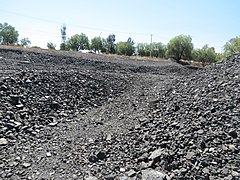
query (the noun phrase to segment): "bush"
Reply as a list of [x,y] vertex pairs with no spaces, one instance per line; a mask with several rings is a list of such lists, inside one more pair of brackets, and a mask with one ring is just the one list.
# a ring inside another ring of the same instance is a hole
[[212,47],[208,47],[208,45],[203,46],[201,49],[199,49],[193,50],[193,54],[192,52],[193,58],[194,60],[202,63],[203,67],[204,66],[208,63],[211,63],[216,62],[217,55],[214,48]]
[[51,42],[48,42],[47,45],[48,49],[54,49],[55,50],[56,49],[56,45]]

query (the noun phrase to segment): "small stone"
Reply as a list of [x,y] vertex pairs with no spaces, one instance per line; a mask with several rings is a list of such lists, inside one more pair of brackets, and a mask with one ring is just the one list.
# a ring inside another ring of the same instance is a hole
[[98,159],[103,160],[106,158],[106,153],[102,151],[99,151],[97,154]]
[[205,168],[202,169],[202,172],[206,174],[210,173],[209,172],[209,169],[205,167]]
[[90,155],[89,157],[89,161],[93,163],[97,162],[99,160],[97,156],[93,155]]
[[230,136],[234,138],[238,138],[236,137],[238,136],[236,130],[231,130],[229,133]]
[[211,164],[213,165],[217,165],[218,163],[214,161],[212,161]]
[[217,98],[213,98],[213,101],[216,102],[219,100]]
[[10,103],[13,105],[18,105],[19,103],[19,99],[21,98],[17,95],[10,95],[10,99],[11,99]]
[[196,132],[199,134],[203,134],[204,132],[204,130],[202,129],[200,129]]
[[125,168],[120,168],[120,172],[125,172]]
[[227,175],[229,174],[229,169],[225,168],[223,168],[221,172],[222,174]]
[[119,180],[128,180],[130,179],[126,176],[121,176],[117,178],[119,178]]
[[3,84],[0,88],[1,91],[7,91],[8,89],[8,87],[4,85]]
[[149,167],[154,167],[155,163],[155,161],[151,160],[150,160],[147,165]]
[[132,177],[136,175],[136,171],[132,169],[127,172],[128,177]]
[[208,152],[209,151],[210,152],[214,152],[215,149],[213,148],[209,148]]
[[23,124],[20,122],[14,121],[15,127],[17,128]]
[[25,168],[27,168],[31,166],[31,163],[24,163],[21,165]]
[[46,155],[47,157],[51,157],[52,156],[50,152],[47,152]]
[[152,166],[149,166],[149,164],[143,161],[141,163],[141,167],[142,169],[146,169],[147,168]]
[[77,180],[78,178],[79,177],[75,174],[73,174],[72,177],[74,180]]
[[195,153],[193,152],[188,152],[186,156],[186,158],[189,160],[193,158],[191,157],[193,157]]
[[230,150],[235,150],[235,145],[231,144],[229,144],[228,147]]
[[90,176],[86,178],[84,179],[86,180],[99,180],[94,176]]
[[187,169],[185,168],[181,168],[180,171],[182,173],[186,173],[187,171]]
[[8,143],[7,139],[4,138],[0,138],[0,145],[7,145]]
[[115,176],[111,174],[106,176],[105,175],[105,180],[114,180],[115,178]]
[[15,106],[19,109],[21,109],[25,106],[22,104],[18,104]]
[[154,161],[159,158],[162,154],[163,153],[162,149],[158,149],[154,151],[153,151],[149,157],[150,160],[154,160]]
[[158,171],[151,169],[146,169],[141,171],[142,175],[142,180],[161,180],[165,179],[166,176],[162,173]]
[[106,138],[107,141],[110,141],[111,139],[111,134],[108,134]]
[[232,171],[231,174],[233,177],[240,177],[240,174],[238,172],[234,171]]
[[59,123],[56,121],[49,123],[49,126],[53,127],[57,125]]
[[26,83],[31,83],[32,82],[29,78],[28,80],[27,78]]
[[18,164],[18,162],[14,161],[12,162],[10,162],[9,165],[11,167],[17,166]]
[[94,139],[90,138],[88,139],[89,143],[94,143]]
[[58,109],[59,105],[59,103],[55,101],[52,101],[51,108],[54,109]]

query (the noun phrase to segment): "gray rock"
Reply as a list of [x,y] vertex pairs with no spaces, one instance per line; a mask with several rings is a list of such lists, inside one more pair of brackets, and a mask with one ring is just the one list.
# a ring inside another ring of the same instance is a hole
[[94,176],[90,176],[86,178],[83,179],[88,180],[97,180],[99,179]]
[[105,179],[106,180],[114,180],[115,179],[115,175],[109,174],[111,175],[108,175],[104,177]]
[[49,126],[53,127],[57,125],[59,123],[56,121],[49,123]]
[[21,165],[25,168],[27,168],[31,166],[31,163],[26,163],[26,162]]
[[136,171],[132,169],[127,172],[128,177],[132,177],[136,175]]
[[89,159],[90,162],[94,163],[98,161],[99,160],[97,156],[95,155],[90,155],[88,159]]
[[112,137],[111,138],[111,134],[108,134],[106,138],[107,141],[110,141]]
[[126,176],[121,176],[117,178],[119,178],[119,180],[128,180],[130,179]]
[[4,85],[3,84],[0,88],[1,91],[7,91],[8,89],[8,87]]
[[98,159],[103,160],[106,158],[106,153],[102,151],[99,151],[96,156],[97,156]]
[[18,105],[19,103],[20,97],[17,95],[10,95],[10,103],[13,105]]
[[8,143],[7,139],[4,138],[0,138],[0,145],[7,145]]
[[162,149],[158,149],[154,151],[153,151],[149,157],[150,160],[154,160],[154,161],[160,157],[163,153],[163,150]]
[[166,176],[167,175],[165,175],[162,173],[158,171],[151,169],[146,169],[141,171],[142,175],[142,180],[164,180]]
[[232,171],[231,174],[233,177],[240,177],[240,173],[239,173],[236,171]]
[[186,156],[186,158],[189,160],[193,158],[191,157],[193,157],[195,153],[193,152],[188,152]]
[[234,138],[237,138],[238,136],[237,131],[235,130],[231,130],[229,133],[230,136]]

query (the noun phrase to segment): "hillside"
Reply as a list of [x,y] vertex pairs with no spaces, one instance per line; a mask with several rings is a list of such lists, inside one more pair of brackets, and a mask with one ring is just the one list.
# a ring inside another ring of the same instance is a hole
[[188,66],[183,66],[170,61],[162,60],[151,61],[130,59],[126,57],[97,55],[55,51],[0,47],[0,178],[5,179],[86,179],[90,180],[99,179],[178,179],[240,179],[240,124],[240,56],[237,55],[228,61],[212,65],[204,69],[192,68]]

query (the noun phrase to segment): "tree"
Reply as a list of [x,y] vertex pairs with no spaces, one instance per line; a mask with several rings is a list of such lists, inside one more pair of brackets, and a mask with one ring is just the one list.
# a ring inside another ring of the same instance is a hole
[[240,37],[235,37],[237,38],[233,38],[228,41],[224,46],[224,49],[223,56],[226,58],[236,53],[240,53]]
[[12,45],[17,43],[19,34],[18,33],[13,26],[9,25],[8,24],[8,23],[1,24],[0,22],[0,43],[6,45]]
[[115,36],[114,34],[110,34],[107,38],[106,41],[107,39],[107,52],[113,54],[115,53],[115,45],[116,47],[115,43],[115,39],[116,41]]
[[55,50],[56,49],[56,45],[51,42],[48,42],[47,45],[48,49],[54,49]]
[[159,42],[157,43],[153,42],[155,43],[152,43],[148,46],[150,46],[149,48],[151,52],[151,56],[154,57],[159,58],[163,58],[165,57],[166,47],[163,43]]
[[87,49],[89,49],[89,42],[88,38],[85,34],[81,33],[80,35],[78,34],[74,35],[67,41],[67,45],[71,50],[76,51]]
[[64,23],[61,28],[61,40],[62,38],[60,46],[60,50],[66,50],[66,26]]
[[150,44],[144,43],[139,43],[136,48],[136,50],[138,54],[138,55],[143,56],[149,56],[151,55],[153,57],[163,58],[165,57],[166,47],[163,43],[160,42],[156,43],[155,42]]
[[102,39],[99,37],[94,37],[91,41],[91,50],[92,48],[95,52],[95,54],[97,50],[99,53],[99,49],[100,51],[103,47]]
[[127,38],[129,39],[125,42],[118,42],[116,46],[117,54],[131,56],[135,51],[134,42],[131,38]]
[[184,35],[179,35],[181,36],[177,36],[170,40],[167,46],[166,56],[169,57],[173,58],[178,62],[180,62],[180,59],[187,59],[185,60],[191,59],[191,53],[193,49],[192,37]]
[[24,38],[20,40],[20,45],[24,47],[30,47],[31,43],[32,42],[28,39],[30,38]]
[[193,58],[194,60],[202,63],[202,64],[204,67],[206,63],[211,63],[216,62],[217,55],[214,48],[212,47],[208,47],[208,45],[205,45],[200,49],[193,50],[193,54],[192,52]]
[[107,52],[108,44],[107,39],[103,38],[101,39],[102,43],[101,53],[102,51],[102,53],[106,53]]
[[136,49],[137,54],[140,56],[145,56],[145,50],[146,44],[144,43],[138,43]]

